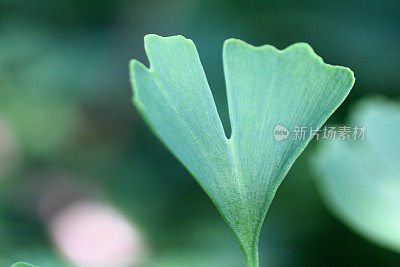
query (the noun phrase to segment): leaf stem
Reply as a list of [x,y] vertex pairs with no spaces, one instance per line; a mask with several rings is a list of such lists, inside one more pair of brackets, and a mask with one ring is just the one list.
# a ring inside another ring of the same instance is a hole
[[258,245],[256,244],[249,250],[247,250],[243,248],[242,249],[243,254],[245,259],[246,265],[246,267],[259,267],[259,260]]

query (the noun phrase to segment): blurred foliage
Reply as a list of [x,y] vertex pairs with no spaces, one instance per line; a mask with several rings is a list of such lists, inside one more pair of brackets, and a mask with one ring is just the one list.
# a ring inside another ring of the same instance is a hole
[[358,125],[366,128],[366,137],[363,141],[345,142],[338,140],[324,144],[314,158],[313,164],[319,176],[317,180],[321,194],[333,212],[355,231],[368,239],[396,252],[400,252],[400,229],[399,225],[400,217],[400,143],[397,139],[400,125],[400,104],[378,98],[361,101],[352,113],[349,125]]
[[[271,44],[281,49],[298,41],[308,42],[326,62],[351,67],[356,76],[356,84],[349,97],[328,124],[343,122],[353,101],[372,93],[380,93],[392,98],[400,95],[400,80],[397,63],[400,58],[400,2],[395,0],[373,1],[325,1],[295,0],[275,1],[203,0],[199,1],[181,0],[163,1],[91,0],[87,1],[69,0],[0,0],[0,116],[14,135],[20,152],[18,164],[0,183],[0,266],[8,266],[17,261],[24,261],[41,266],[63,266],[63,259],[54,248],[46,230],[47,220],[68,201],[83,198],[106,199],[122,209],[143,232],[149,251],[147,257],[147,266],[184,266],[193,260],[200,266],[242,266],[239,248],[214,207],[189,174],[157,140],[139,117],[132,105],[127,63],[132,57],[146,62],[142,37],[148,33],[167,35],[182,34],[195,41],[225,127],[229,130],[221,54],[222,41],[230,37],[240,38],[254,45]],[[280,188],[265,223],[261,238],[261,264],[271,266],[349,265],[396,266],[400,265],[400,255],[383,249],[364,240],[341,224],[325,209],[315,191],[306,162],[314,153],[316,141],[297,161]],[[53,201],[49,211],[41,211],[42,198],[55,188],[60,188],[64,201]]]
[[19,262],[14,264],[10,267],[34,267],[36,266],[27,263],[21,262]]

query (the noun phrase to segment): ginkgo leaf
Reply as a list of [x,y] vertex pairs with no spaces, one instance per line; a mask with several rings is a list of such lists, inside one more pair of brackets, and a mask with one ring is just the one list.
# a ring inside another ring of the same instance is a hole
[[332,211],[349,226],[364,237],[384,247],[400,252],[400,145],[398,133],[400,132],[400,104],[382,99],[375,98],[362,101],[353,112],[348,125],[365,130],[362,137],[360,129],[352,141],[326,141],[321,147],[317,156],[313,159],[312,164],[318,175],[316,180],[323,198]]
[[281,51],[271,46],[254,47],[239,40],[229,39],[223,45],[223,59],[232,132],[230,139],[226,136],[195,46],[192,41],[181,36],[163,37],[152,34],[145,37],[145,49],[150,62],[150,69],[134,59],[130,64],[133,93],[133,102],[155,133],[192,174],[214,203],[227,223],[233,231],[239,243],[248,266],[258,266],[258,238],[265,215],[279,185],[291,166],[312,137],[308,135],[301,140],[295,140],[290,137],[279,142],[274,139],[274,129],[276,125],[287,130],[299,126],[316,128],[322,125],[347,96],[354,82],[353,72],[347,68],[325,64],[313,51],[310,46],[304,43],[295,44]]

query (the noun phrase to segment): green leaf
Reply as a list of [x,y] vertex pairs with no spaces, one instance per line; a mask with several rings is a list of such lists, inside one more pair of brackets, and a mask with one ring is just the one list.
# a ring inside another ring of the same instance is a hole
[[19,262],[14,264],[10,267],[39,267],[34,265],[33,265],[23,262]]
[[400,104],[377,98],[362,101],[355,109],[350,118],[349,126],[366,127],[364,141],[328,141],[321,146],[318,155],[313,159],[312,164],[318,175],[316,180],[322,196],[329,208],[346,224],[361,235],[373,242],[400,253],[400,145],[399,141],[400,123]]
[[227,139],[222,125],[203,69],[194,42],[181,36],[163,37],[151,34],[145,37],[145,47],[150,63],[150,70],[136,60],[130,61],[131,81],[134,93],[133,102],[155,133],[192,174],[209,196],[237,238],[248,266],[258,266],[258,237],[265,215],[279,185],[291,166],[310,140],[309,136],[304,140],[298,141],[289,139],[279,142],[275,141],[273,133],[275,125],[281,125],[289,129],[298,126],[318,127],[322,125],[347,96],[354,82],[354,75],[349,69],[325,64],[307,44],[299,43],[280,51],[271,46],[255,47],[238,40],[230,39],[224,43],[223,58],[232,131],[232,136]]

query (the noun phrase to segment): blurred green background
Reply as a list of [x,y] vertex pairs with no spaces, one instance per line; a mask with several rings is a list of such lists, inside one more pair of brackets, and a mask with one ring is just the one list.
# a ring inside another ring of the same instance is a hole
[[[282,49],[295,42],[308,42],[327,63],[350,67],[355,73],[356,83],[349,97],[327,124],[343,123],[353,103],[364,96],[382,94],[395,99],[400,96],[400,79],[398,63],[400,59],[400,2],[395,0],[373,1],[296,1],[178,0],[170,1],[86,0],[0,0],[0,267],[22,260],[42,266],[86,266],[96,249],[84,245],[107,239],[99,229],[99,239],[89,240],[93,235],[84,236],[88,230],[75,228],[66,233],[60,233],[59,225],[70,226],[80,218],[68,217],[71,207],[91,203],[115,208],[115,224],[110,223],[103,231],[114,233],[112,227],[122,227],[121,220],[129,221],[129,228],[136,236],[118,245],[120,250],[129,252],[136,266],[243,266],[240,250],[232,234],[208,198],[185,169],[152,134],[132,105],[127,62],[132,58],[147,62],[143,47],[143,35],[154,32],[163,36],[181,34],[195,42],[225,127],[229,127],[222,63],[222,44],[225,39],[232,37],[241,39],[255,45],[270,44]],[[400,256],[366,241],[343,225],[326,210],[316,190],[308,161],[319,144],[313,141],[295,164],[282,184],[269,211],[261,234],[260,249],[262,266],[400,266]],[[115,259],[125,254],[120,251],[108,256],[109,264],[90,266],[124,266]],[[76,246],[84,256],[69,251],[63,241]],[[69,219],[63,224],[59,223],[66,215]]]

